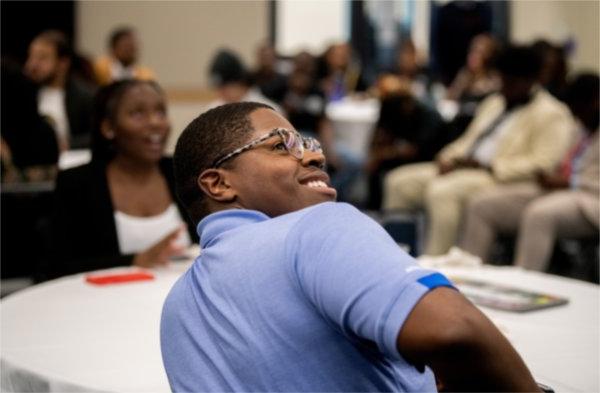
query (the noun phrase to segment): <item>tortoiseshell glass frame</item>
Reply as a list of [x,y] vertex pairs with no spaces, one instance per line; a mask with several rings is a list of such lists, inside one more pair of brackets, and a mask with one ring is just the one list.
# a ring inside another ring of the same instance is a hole
[[[270,138],[277,135],[281,137],[286,149],[291,155],[300,160],[303,159],[304,153],[304,149],[308,149],[310,151],[322,153],[322,148],[320,144],[316,139],[308,137],[302,137],[298,132],[282,128],[277,128],[263,136],[227,154],[222,156],[214,161],[212,168],[217,168],[224,162],[246,151],[251,149]],[[286,139],[286,135],[283,133],[290,133],[293,137],[302,142],[298,144],[298,150],[292,151],[293,149],[285,143]]]

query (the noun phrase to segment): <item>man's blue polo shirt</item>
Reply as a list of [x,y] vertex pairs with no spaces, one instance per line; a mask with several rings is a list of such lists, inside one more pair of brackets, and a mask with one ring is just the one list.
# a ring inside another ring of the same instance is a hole
[[163,360],[171,387],[176,392],[221,391],[436,391],[434,376],[428,368],[422,373],[402,358],[395,345],[398,334],[409,313],[422,296],[434,287],[451,285],[441,274],[419,267],[409,255],[402,251],[379,225],[351,206],[343,203],[324,203],[272,219],[257,211],[231,210],[214,213],[202,220],[197,228],[201,239],[202,254],[173,287],[164,305],[161,324],[161,344]]

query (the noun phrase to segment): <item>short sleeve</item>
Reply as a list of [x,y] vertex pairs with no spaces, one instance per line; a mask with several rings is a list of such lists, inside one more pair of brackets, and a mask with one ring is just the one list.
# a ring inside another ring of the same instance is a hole
[[286,241],[286,248],[291,274],[308,300],[327,321],[340,329],[348,338],[367,340],[375,343],[381,352],[392,358],[401,359],[396,346],[397,335],[410,312],[423,295],[435,287],[452,285],[444,276],[437,272],[420,267],[413,258],[402,250],[379,224],[349,205],[340,203],[326,203],[317,206],[301,219],[290,232]]

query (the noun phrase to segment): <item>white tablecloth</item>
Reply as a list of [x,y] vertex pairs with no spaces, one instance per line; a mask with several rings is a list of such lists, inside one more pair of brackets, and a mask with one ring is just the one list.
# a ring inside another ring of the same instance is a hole
[[[187,269],[188,263],[174,263],[167,269],[153,270],[156,280],[105,286],[93,286],[84,282],[84,275],[71,276],[32,287],[4,298],[1,303],[2,362],[2,391],[62,391],[153,392],[169,391],[169,387],[161,359],[159,341],[159,322],[163,301],[174,282]],[[545,292],[570,298],[570,303],[566,306],[520,314],[483,309],[485,313],[496,323],[521,354],[538,381],[554,387],[556,391],[581,392],[596,392],[600,390],[598,381],[599,315],[599,287],[588,283],[510,268],[481,267],[441,269],[449,275],[482,279]]]
[[[161,308],[165,297],[177,278],[186,270],[190,263],[174,262],[170,267],[151,271],[155,276],[155,280],[100,286],[85,283],[83,274],[63,278],[34,286],[4,298],[1,303],[2,367],[2,391],[57,391],[159,392],[170,390],[162,362],[159,344],[159,325]],[[116,268],[109,272],[128,271],[132,269]]]
[[553,387],[556,392],[600,392],[599,374],[600,370],[600,287],[590,283],[536,272],[526,271],[513,267],[484,266],[480,268],[445,268],[441,270],[449,276],[486,280],[491,282],[568,298],[568,305],[522,313],[505,312],[482,307],[483,312],[498,326],[524,359],[537,381]]

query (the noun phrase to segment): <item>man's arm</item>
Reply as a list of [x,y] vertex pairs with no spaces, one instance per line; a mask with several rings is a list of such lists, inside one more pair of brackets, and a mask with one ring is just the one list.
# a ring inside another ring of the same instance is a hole
[[526,391],[531,392],[539,390],[530,372],[516,351],[490,320],[457,291],[449,288],[440,287],[433,290],[424,296],[416,305],[407,318],[397,337],[397,348],[406,359],[416,365],[427,365],[433,370],[443,390],[456,391]]

